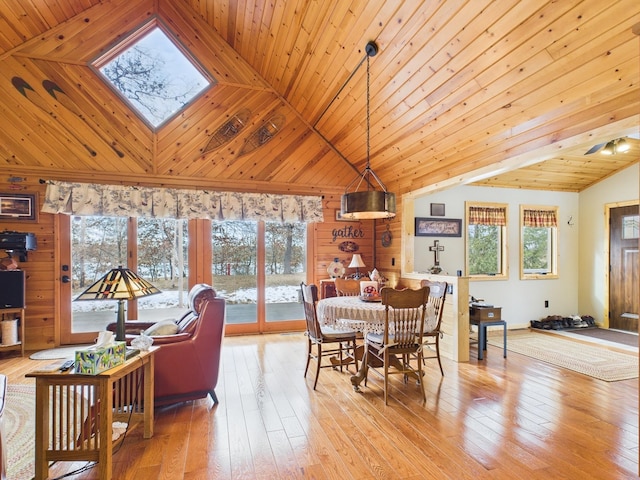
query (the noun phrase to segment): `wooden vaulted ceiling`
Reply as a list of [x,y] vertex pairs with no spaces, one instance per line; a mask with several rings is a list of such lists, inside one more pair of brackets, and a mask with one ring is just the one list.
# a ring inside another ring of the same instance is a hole
[[[472,182],[488,185],[578,191],[635,162],[639,159],[640,65],[640,5],[637,1],[469,0],[435,2],[367,0],[84,0],[0,0],[0,158],[5,166],[49,178],[200,186],[223,189],[289,193],[341,192],[366,164],[366,68],[364,46],[375,39],[380,52],[371,59],[371,166],[392,191],[403,193]],[[148,20],[158,18],[218,81],[179,115],[154,132],[104,84],[88,64]],[[204,149],[218,128],[243,108],[250,110],[249,123],[234,140],[208,151]],[[276,114],[284,123],[268,143],[246,154],[239,154],[250,135]],[[628,135],[634,147],[628,154],[611,157],[583,154],[594,144]],[[61,90],[52,96],[45,81],[54,82]],[[15,78],[29,85],[17,88]]]

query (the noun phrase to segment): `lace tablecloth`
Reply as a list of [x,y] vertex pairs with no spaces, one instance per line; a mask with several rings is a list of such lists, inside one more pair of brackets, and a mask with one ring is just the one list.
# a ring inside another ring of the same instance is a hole
[[[372,332],[382,334],[384,330],[385,314],[385,306],[380,302],[368,302],[361,300],[356,296],[341,296],[339,297],[332,297],[319,300],[317,307],[317,315],[320,323],[333,326],[337,328],[351,328],[365,333]],[[435,326],[435,318],[434,311],[431,305],[428,305],[425,320],[425,332],[432,330]]]

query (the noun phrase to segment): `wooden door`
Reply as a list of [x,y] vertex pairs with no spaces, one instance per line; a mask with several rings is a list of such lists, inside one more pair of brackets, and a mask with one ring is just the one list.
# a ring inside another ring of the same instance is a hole
[[639,259],[638,250],[638,227],[639,215],[638,204],[634,205],[614,208],[610,210],[610,274],[609,295],[609,328],[638,332],[638,293],[639,289],[638,276],[638,263]]

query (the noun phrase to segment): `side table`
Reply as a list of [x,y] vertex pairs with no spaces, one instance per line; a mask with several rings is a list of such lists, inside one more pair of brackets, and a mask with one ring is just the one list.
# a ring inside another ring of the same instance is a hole
[[129,429],[136,423],[142,422],[144,426],[144,438],[151,438],[153,434],[154,410],[154,354],[158,347],[153,347],[148,351],[143,351],[115,367],[95,375],[76,374],[72,371],[63,373],[56,370],[52,372],[35,371],[25,375],[36,379],[35,480],[48,479],[49,461],[98,461],[98,475],[101,480],[112,479],[113,433],[113,421],[127,423]]
[[507,332],[506,321],[502,320],[470,320],[470,324],[478,327],[478,360],[482,360],[484,357],[484,352],[487,348],[487,326],[503,326],[503,357],[507,358]]

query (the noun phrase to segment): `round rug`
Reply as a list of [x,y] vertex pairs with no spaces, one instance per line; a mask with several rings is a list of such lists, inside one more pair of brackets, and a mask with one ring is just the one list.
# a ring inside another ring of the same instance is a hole
[[33,478],[35,474],[35,424],[34,420],[35,410],[35,387],[31,385],[8,385],[4,417],[7,451],[7,478],[13,480],[28,480]]
[[75,359],[75,350],[80,350],[92,346],[92,344],[87,345],[75,345],[71,346],[48,349],[36,352],[30,355],[29,359],[36,360],[68,359]]

